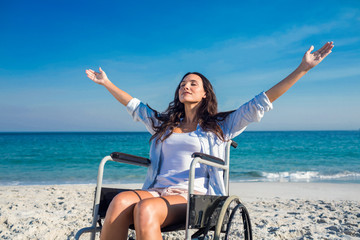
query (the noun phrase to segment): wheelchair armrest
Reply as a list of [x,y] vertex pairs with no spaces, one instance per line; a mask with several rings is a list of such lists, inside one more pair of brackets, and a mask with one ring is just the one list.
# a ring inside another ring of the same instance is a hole
[[113,160],[114,161],[122,163],[125,163],[134,165],[147,167],[149,166],[151,162],[149,159],[133,155],[118,152],[114,152],[110,155]]
[[192,154],[192,156],[193,158],[198,157],[205,160],[215,163],[222,165],[225,165],[225,161],[219,158],[206,154],[198,152],[196,152]]

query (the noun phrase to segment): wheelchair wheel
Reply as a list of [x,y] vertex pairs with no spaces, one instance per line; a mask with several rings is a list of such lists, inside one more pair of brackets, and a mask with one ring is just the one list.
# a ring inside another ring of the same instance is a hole
[[245,206],[241,203],[240,199],[236,196],[229,196],[223,205],[219,216],[217,224],[215,228],[214,237],[215,240],[219,239],[230,240],[237,240],[239,239],[252,240],[252,236],[251,225],[249,215],[247,210]]

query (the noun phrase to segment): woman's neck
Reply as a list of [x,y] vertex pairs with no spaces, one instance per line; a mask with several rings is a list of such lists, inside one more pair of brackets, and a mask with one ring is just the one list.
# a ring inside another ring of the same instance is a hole
[[194,124],[198,122],[198,118],[197,114],[198,104],[194,105],[186,104],[185,107],[185,116],[183,120],[183,123],[188,124]]

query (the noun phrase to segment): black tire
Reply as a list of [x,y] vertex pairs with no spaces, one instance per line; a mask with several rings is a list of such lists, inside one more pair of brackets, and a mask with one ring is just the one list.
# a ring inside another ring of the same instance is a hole
[[226,240],[239,240],[237,239],[246,240],[252,240],[252,235],[250,219],[248,212],[245,206],[241,203],[240,199],[236,196],[229,196],[224,203],[220,212],[217,224],[216,225],[214,233],[214,239],[217,240],[223,239]]
[[226,225],[225,235],[224,239],[227,240],[239,240],[237,239],[246,240],[252,240],[252,235],[250,219],[248,212],[245,206],[238,199],[232,203],[235,203],[230,205],[228,209],[229,213],[229,217],[228,221]]

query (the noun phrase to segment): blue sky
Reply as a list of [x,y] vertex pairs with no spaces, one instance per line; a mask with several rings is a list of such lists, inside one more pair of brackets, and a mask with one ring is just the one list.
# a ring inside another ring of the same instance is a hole
[[218,98],[220,112],[236,108],[262,91],[266,90],[288,75],[298,66],[305,51],[313,44],[316,50],[328,41],[334,41],[333,53],[303,78],[288,92],[274,103],[274,109],[266,114],[262,122],[250,125],[248,130],[356,130],[360,128],[360,69],[360,1],[227,1],[223,3],[216,1],[58,1],[5,1],[1,3],[0,16],[1,37],[0,42],[0,131],[145,131],[141,123],[134,123],[123,106],[119,103],[101,86],[94,83],[86,77],[85,69],[97,69],[100,65],[111,80],[119,87],[160,111],[164,111],[173,97],[175,89],[183,74],[190,71],[198,71],[208,77],[213,84]]

